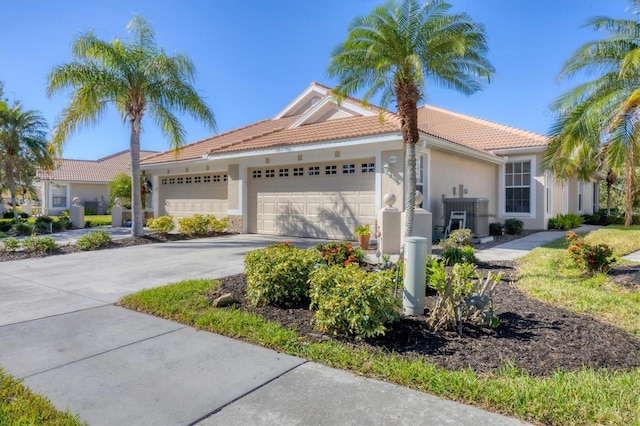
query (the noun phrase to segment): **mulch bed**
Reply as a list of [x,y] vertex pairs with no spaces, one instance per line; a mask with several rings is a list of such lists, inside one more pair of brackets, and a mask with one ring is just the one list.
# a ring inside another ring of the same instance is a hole
[[[270,306],[253,308],[244,297],[246,284],[243,274],[221,279],[221,286],[209,295],[212,299],[224,293],[233,293],[239,302],[236,306],[240,309],[259,314],[269,321],[275,321],[286,327],[295,327],[300,334],[314,340],[339,339],[350,345],[364,345],[375,351],[396,353],[411,358],[419,357],[451,370],[470,368],[478,372],[494,372],[507,362],[538,376],[548,376],[558,369],[569,371],[587,367],[625,370],[640,366],[640,340],[621,330],[584,315],[577,314],[562,308],[534,300],[516,288],[517,278],[515,262],[492,262],[478,265],[481,272],[503,272],[503,280],[493,295],[501,325],[495,330],[466,323],[462,339],[455,332],[434,334],[426,325],[426,316],[403,317],[389,329],[385,336],[357,342],[342,336],[323,336],[311,326],[312,312],[304,307],[286,309]],[[632,291],[640,291],[640,265],[616,265],[610,273],[613,282]],[[114,240],[107,248],[114,248],[184,239],[183,235],[170,234],[169,236],[148,235],[143,237]],[[66,245],[49,254],[0,251],[0,262],[77,252],[74,245]],[[503,236],[476,248],[483,249],[508,241],[515,236]],[[434,253],[438,252],[438,246],[434,246]]]
[[238,302],[236,308],[258,314],[267,320],[277,322],[286,327],[295,327],[298,333],[316,341],[336,338],[354,346],[366,346],[374,351],[400,354],[409,358],[419,357],[450,370],[472,369],[478,372],[495,372],[505,363],[510,363],[536,376],[547,376],[559,369],[566,371],[577,370],[585,366],[595,368],[607,368],[613,370],[625,370],[640,366],[640,341],[621,330],[584,315],[577,314],[562,308],[534,300],[517,289],[513,282],[516,277],[515,263],[511,262],[494,262],[478,265],[483,272],[503,272],[503,282],[495,289],[494,298],[501,323],[497,330],[465,323],[462,339],[455,332],[433,333],[426,325],[427,316],[403,317],[383,336],[363,341],[354,341],[343,336],[323,336],[310,325],[313,313],[303,307],[285,309],[272,306],[258,307],[251,306],[245,297],[246,282],[243,274],[222,278],[220,287],[208,294],[211,300],[225,293],[233,293]]

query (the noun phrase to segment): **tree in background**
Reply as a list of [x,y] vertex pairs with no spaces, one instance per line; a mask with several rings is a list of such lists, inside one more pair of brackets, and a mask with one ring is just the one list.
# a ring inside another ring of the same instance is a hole
[[483,25],[473,22],[468,15],[463,13],[455,14],[449,13],[451,6],[439,0],[430,0],[421,5],[415,0],[389,1],[381,6],[376,6],[369,15],[355,18],[349,27],[347,39],[334,49],[328,68],[329,77],[338,77],[339,82],[335,89],[339,97],[355,94],[361,90],[366,89],[363,100],[366,104],[376,93],[381,93],[381,107],[385,108],[391,100],[395,99],[401,123],[401,130],[406,149],[406,167],[408,172],[405,237],[412,234],[416,186],[416,164],[415,147],[419,139],[417,103],[425,97],[427,80],[469,95],[481,89],[481,80],[488,80],[495,70],[486,57],[488,49]]
[[27,187],[31,186],[37,167],[48,168],[54,164],[51,150],[47,140],[47,132],[48,126],[46,121],[37,111],[29,110],[23,110],[22,104],[17,102],[11,107],[6,100],[0,100],[0,170],[10,194],[14,218],[18,220],[17,204],[16,199],[18,186]]
[[640,9],[640,0],[630,0],[631,12],[634,19],[615,19],[604,17],[594,17],[585,24],[595,30],[604,30],[609,34],[603,40],[590,42],[578,49],[565,63],[559,75],[560,80],[584,74],[593,79],[580,84],[561,95],[552,105],[557,117],[550,131],[551,140],[544,155],[543,166],[551,170],[558,176],[576,174],[583,179],[591,177],[579,171],[594,171],[594,165],[601,165],[602,169],[620,176],[624,182],[624,196],[625,226],[631,226],[634,202],[638,188],[638,169],[640,165],[640,23],[637,19]]
[[[140,176],[140,136],[142,119],[146,114],[150,115],[170,141],[171,147],[177,150],[184,142],[185,131],[173,111],[188,113],[215,130],[214,115],[192,86],[195,69],[190,59],[182,54],[170,56],[157,46],[153,30],[143,17],[135,16],[126,27],[132,39],[129,43],[117,39],[110,43],[98,39],[91,30],[77,38],[71,47],[75,61],[54,68],[48,77],[48,92],[50,96],[64,88],[72,88],[69,105],[63,111],[54,131],[53,144],[59,151],[69,136],[81,126],[96,123],[108,105],[113,104],[130,127],[131,177]],[[132,179],[131,197],[133,214],[132,236],[143,235],[143,224],[140,179]]]
[[[117,174],[114,178],[108,185],[111,205],[114,203],[116,198],[120,198],[123,206],[126,208],[131,208],[132,181],[131,176],[126,173],[122,172]],[[143,171],[140,175],[140,181],[141,201],[142,209],[146,209],[146,195],[151,192],[150,183]]]

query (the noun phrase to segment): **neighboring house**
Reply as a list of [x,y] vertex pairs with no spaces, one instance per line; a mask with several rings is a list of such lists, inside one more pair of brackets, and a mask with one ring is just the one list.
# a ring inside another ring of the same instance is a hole
[[[125,150],[97,160],[78,160],[64,159],[58,160],[54,168],[50,172],[40,170],[36,177],[36,186],[40,194],[40,206],[44,214],[55,215],[70,208],[72,200],[76,197],[80,198],[80,203],[97,214],[105,214],[109,206],[109,192],[108,183],[112,181],[117,174],[122,172],[130,173],[130,150]],[[141,158],[157,153],[154,151],[140,151]]]
[[[314,82],[275,117],[184,146],[178,152],[168,151],[149,156],[140,163],[147,176],[153,176],[153,206],[155,216],[173,215],[175,219],[199,213],[229,217],[232,230],[239,232],[314,237],[343,238],[352,236],[357,224],[375,224],[376,212],[382,207],[384,194],[393,193],[397,198],[395,207],[403,210],[405,185],[404,147],[397,115],[349,98],[337,102],[330,88]],[[490,223],[514,217],[523,220],[526,229],[544,229],[549,218],[559,213],[591,213],[597,200],[597,185],[575,181],[559,182],[540,170],[541,155],[549,140],[545,136],[426,105],[419,108],[420,141],[417,147],[418,188],[424,195],[423,208],[432,212],[433,225],[447,225],[443,200],[458,197],[488,199],[485,215]]]

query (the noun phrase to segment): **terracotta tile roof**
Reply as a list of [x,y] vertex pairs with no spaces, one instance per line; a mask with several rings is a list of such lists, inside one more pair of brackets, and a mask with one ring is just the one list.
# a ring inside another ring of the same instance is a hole
[[418,120],[420,130],[430,135],[461,145],[481,151],[490,151],[499,149],[533,147],[546,146],[550,140],[546,136],[454,112],[430,105],[420,106],[418,112]]
[[186,145],[176,151],[174,150],[165,151],[145,158],[140,164],[153,164],[188,160],[201,158],[213,151],[223,149],[227,149],[231,146],[245,142],[260,136],[277,132],[290,126],[299,116],[291,116],[273,120],[265,120],[236,129],[205,139]]
[[[345,98],[371,111],[383,114],[384,122],[380,121],[379,114],[368,117],[359,116],[335,119],[302,125],[292,129],[289,126],[299,119],[300,115],[262,121],[184,146],[177,153],[172,150],[147,157],[141,164],[155,164],[201,158],[205,155],[223,154],[305,144],[319,142],[329,142],[367,136],[373,136],[400,132],[400,121],[397,115],[372,105],[364,106],[361,101],[354,98]],[[422,132],[455,144],[483,152],[490,152],[498,149],[546,146],[549,139],[545,136],[447,110],[433,106],[425,105],[418,108],[419,127]],[[313,82],[312,85],[331,91],[329,87]]]
[[[38,171],[36,178],[42,180],[81,182],[91,182],[108,183],[120,172],[125,172],[129,169],[130,163],[130,151],[126,150],[95,160],[85,160],[63,159],[59,160],[57,165],[52,171]],[[156,151],[141,151],[140,154],[141,159],[156,153]]]

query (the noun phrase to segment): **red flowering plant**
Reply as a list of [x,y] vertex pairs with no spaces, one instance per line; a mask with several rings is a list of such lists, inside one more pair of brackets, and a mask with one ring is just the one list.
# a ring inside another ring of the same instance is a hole
[[351,242],[344,242],[338,243],[334,242],[330,242],[324,245],[319,243],[316,247],[321,254],[324,261],[328,266],[339,265],[348,265],[351,263],[356,263],[360,264],[364,263],[364,252],[358,248],[354,248]]
[[590,274],[594,274],[598,272],[608,272],[616,260],[613,256],[613,250],[606,244],[598,244],[594,245],[590,244],[577,234],[571,231],[566,234],[566,238],[569,245],[567,249],[570,255],[579,267],[586,270]]

